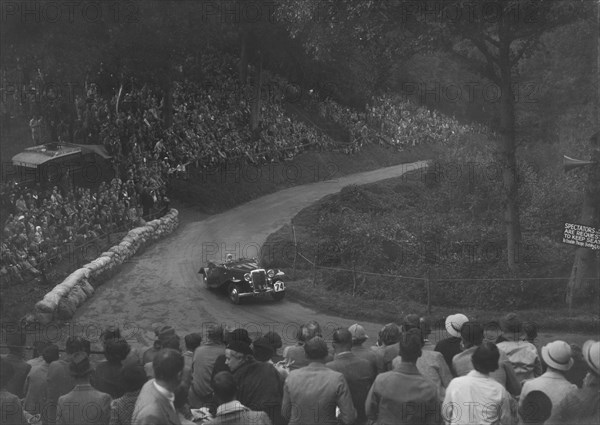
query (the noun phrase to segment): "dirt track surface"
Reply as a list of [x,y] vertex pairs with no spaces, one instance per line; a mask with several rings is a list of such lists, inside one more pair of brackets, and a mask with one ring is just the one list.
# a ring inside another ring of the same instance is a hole
[[[173,234],[151,246],[122,266],[118,274],[98,288],[94,296],[78,310],[72,322],[77,328],[84,327],[83,334],[93,340],[100,328],[115,324],[123,330],[128,340],[145,345],[151,344],[153,339],[153,324],[159,323],[173,326],[179,335],[202,330],[207,323],[216,322],[232,327],[245,327],[251,335],[274,330],[281,334],[285,343],[294,341],[298,325],[312,319],[317,320],[325,329],[325,337],[337,326],[350,326],[353,321],[317,313],[306,307],[286,299],[277,303],[269,297],[246,300],[240,306],[233,305],[222,293],[209,291],[200,283],[198,271],[208,260],[223,261],[227,252],[232,252],[235,257],[254,256],[270,234],[289,222],[302,209],[325,196],[337,192],[346,185],[367,183],[395,177],[424,166],[423,162],[395,166],[291,188],[257,199],[222,213],[200,219],[189,211],[181,211],[179,227]],[[364,323],[373,343],[382,324]]]

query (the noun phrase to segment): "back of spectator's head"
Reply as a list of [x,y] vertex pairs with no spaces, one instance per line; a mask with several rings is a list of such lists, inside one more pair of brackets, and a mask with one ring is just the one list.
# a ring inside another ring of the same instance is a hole
[[500,355],[498,348],[494,343],[488,342],[484,342],[478,347],[477,347],[471,358],[474,369],[483,374],[488,374],[498,369],[499,365],[498,363]]
[[215,324],[211,324],[207,326],[206,333],[207,338],[209,341],[222,343],[224,338],[224,331],[222,326]]
[[72,337],[68,337],[66,341],[65,350],[67,354],[73,354],[76,352],[81,351],[85,351],[84,348],[84,343],[82,338],[80,337],[74,336]]
[[50,363],[59,359],[59,347],[55,344],[50,344],[46,346],[45,346],[42,352],[42,357],[47,364],[51,364]]
[[339,328],[334,331],[332,336],[332,340],[333,344],[341,348],[345,349],[350,350],[352,346],[352,335],[348,329],[344,328]]
[[169,348],[165,348],[158,351],[154,357],[152,363],[155,376],[156,379],[168,382],[173,382],[176,380],[180,379],[180,374],[183,370],[184,366],[184,360],[182,354],[177,350]]
[[242,328],[237,328],[227,334],[227,343],[236,342],[240,342],[247,343],[248,345],[252,344],[252,341],[247,330]]
[[119,328],[115,326],[109,326],[102,332],[101,336],[102,342],[105,343],[110,340],[122,339],[121,338],[121,333]]
[[184,340],[185,342],[186,350],[193,352],[194,352],[196,348],[200,346],[202,341],[202,335],[199,333],[192,333],[185,335]]
[[416,362],[418,358],[422,355],[422,343],[423,345],[422,335],[420,329],[416,328],[412,328],[402,333],[399,340],[399,354],[402,358],[402,362],[408,362],[412,363]]
[[538,327],[536,323],[531,321],[530,321],[523,323],[523,331],[525,334],[527,340],[532,342],[533,341],[537,338],[538,334]]
[[125,392],[134,392],[140,390],[147,380],[147,376],[144,369],[140,364],[132,362],[133,363],[129,363],[122,367],[121,372],[121,376]]
[[322,337],[321,328],[318,322],[313,320],[308,322],[300,327],[298,334],[298,340],[304,342],[305,342],[317,336]]
[[352,341],[353,345],[362,345],[368,338],[368,336],[364,327],[359,324],[355,323],[355,324],[351,325],[348,329],[352,336]]
[[386,345],[386,346],[396,344],[399,340],[400,334],[400,330],[398,326],[394,323],[389,323],[382,328],[380,338],[382,343]]
[[216,374],[213,380],[212,388],[217,399],[221,404],[234,400],[236,395],[237,389],[235,381],[233,375],[227,371],[223,371]]
[[469,321],[464,324],[461,328],[461,332],[460,332],[463,342],[466,347],[477,346],[481,345],[483,341],[484,335],[484,331],[482,326],[478,323]]
[[90,354],[91,356],[91,341],[85,338],[82,338],[81,341],[83,351],[89,356]]
[[469,319],[464,314],[459,313],[447,316],[445,322],[445,326],[446,330],[452,337],[459,338],[461,337],[460,332],[462,327],[464,323],[468,322]]
[[550,418],[552,410],[552,403],[549,397],[544,392],[537,390],[529,392],[519,404],[518,412],[524,424],[542,424]]
[[265,362],[271,359],[275,351],[273,347],[267,339],[263,336],[258,338],[253,342],[252,347],[254,358],[259,361]]
[[50,345],[50,342],[45,340],[38,340],[33,342],[33,350],[32,357],[36,358],[37,357],[42,356],[42,354],[45,348],[49,345]]
[[273,331],[268,331],[264,336],[269,343],[271,344],[275,351],[283,346],[283,344],[281,336],[277,333]]
[[402,326],[402,330],[406,332],[407,331],[411,329],[418,328],[416,329],[420,328],[420,317],[416,314],[411,313],[405,316],[403,322]]
[[516,313],[509,313],[500,320],[500,326],[502,331],[507,334],[514,336],[519,336],[523,330],[523,326],[521,321],[518,317]]
[[15,372],[14,366],[3,358],[0,358],[0,377],[3,379],[0,379],[0,388],[5,388],[7,384],[11,381],[14,376]]
[[317,336],[310,339],[304,344],[304,348],[307,359],[312,360],[323,360],[327,357],[328,353],[327,344],[323,338],[319,336]]
[[129,353],[131,348],[127,341],[123,339],[110,339],[112,340],[107,340],[104,346],[105,353],[104,354],[106,359],[110,362],[122,362],[126,358]]

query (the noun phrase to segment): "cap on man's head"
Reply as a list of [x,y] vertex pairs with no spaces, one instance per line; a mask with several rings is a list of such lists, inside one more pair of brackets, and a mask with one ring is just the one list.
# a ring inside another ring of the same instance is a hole
[[252,342],[251,338],[250,338],[247,330],[242,328],[238,328],[228,333],[227,337],[227,341],[230,342],[236,341],[243,342],[248,343],[246,344],[251,344]]
[[406,331],[415,328],[420,328],[420,319],[419,315],[415,314],[409,314],[405,316],[403,323],[403,330]]
[[255,340],[252,345],[253,353],[256,360],[265,362],[269,360],[273,356],[274,352],[274,348],[267,339],[263,336]]
[[307,358],[311,360],[321,360],[326,358],[328,354],[327,344],[323,338],[318,336],[312,338],[305,342],[304,347],[305,353]]
[[282,347],[283,345],[281,336],[275,332],[272,331],[268,331],[264,336],[266,339],[273,347],[276,350]]
[[345,345],[349,345],[348,346],[352,345],[352,339],[353,341],[352,335],[349,330],[348,330],[344,328],[339,328],[341,329],[336,329],[333,333],[332,337],[333,343]]
[[358,324],[352,324],[348,329],[352,336],[352,340],[355,341],[364,340],[368,339],[368,336],[364,327]]
[[235,340],[229,342],[226,348],[232,351],[234,351],[241,354],[248,355],[252,355],[253,353],[249,343],[242,341]]
[[503,332],[516,334],[520,334],[522,330],[522,322],[515,313],[509,313],[500,320],[500,326]]

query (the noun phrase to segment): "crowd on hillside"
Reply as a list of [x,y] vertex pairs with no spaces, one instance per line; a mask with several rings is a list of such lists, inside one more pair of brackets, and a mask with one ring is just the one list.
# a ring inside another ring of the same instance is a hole
[[6,336],[11,353],[2,357],[0,401],[3,424],[33,423],[75,425],[136,425],[244,424],[274,425],[339,424],[585,424],[598,423],[600,407],[600,341],[587,341],[582,347],[559,340],[552,341],[540,348],[537,344],[537,328],[531,323],[524,323],[511,312],[500,321],[500,330],[494,323],[482,324],[458,313],[448,316],[445,322],[445,335],[434,345],[429,341],[431,327],[427,319],[412,313],[403,318],[401,325],[387,324],[381,330],[376,344],[370,347],[364,327],[358,324],[333,330],[330,348],[317,322],[311,321],[300,327],[295,344],[284,347],[281,336],[273,331],[251,338],[247,330],[240,328],[228,331],[217,325],[208,326],[203,333],[186,334],[182,342],[173,327],[157,325],[153,347],[133,350],[117,328],[108,328],[101,337],[105,360],[94,366],[90,360],[90,343],[78,337],[69,337],[62,358],[56,345],[37,340],[33,359],[26,361],[23,356],[24,335],[15,330]]
[[18,284],[40,275],[49,267],[74,254],[73,250],[81,248],[87,243],[107,234],[131,229],[143,217],[148,218],[151,212],[168,206],[169,201],[164,192],[164,188],[151,167],[142,167],[138,169],[132,167],[128,172],[128,178],[124,181],[116,178],[109,182],[101,182],[97,190],[93,192],[90,188],[54,186],[50,189],[23,188],[13,182],[4,184],[0,187],[3,211],[8,215],[4,224],[0,249],[0,277],[4,284]]

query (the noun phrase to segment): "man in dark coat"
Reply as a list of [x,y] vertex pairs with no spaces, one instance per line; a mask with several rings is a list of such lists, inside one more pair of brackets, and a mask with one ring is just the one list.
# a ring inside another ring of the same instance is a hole
[[281,403],[283,395],[282,383],[279,373],[272,364],[255,360],[250,345],[246,342],[237,340],[229,343],[226,350],[226,362],[233,374],[237,388],[237,398],[240,403],[253,410],[266,412],[273,425],[286,424],[281,414]]
[[9,347],[9,354],[2,356],[3,360],[11,364],[14,369],[14,376],[6,383],[5,388],[7,391],[21,398],[25,397],[24,388],[25,380],[32,366],[24,361],[23,356],[23,348],[25,345],[25,335],[19,328],[13,332],[7,333],[7,344]]
[[461,328],[464,323],[468,322],[468,318],[463,314],[458,313],[447,317],[445,323],[445,327],[450,337],[442,340],[437,343],[434,350],[441,353],[444,357],[449,368],[452,369],[452,361],[455,355],[459,354],[462,350],[461,345]]

